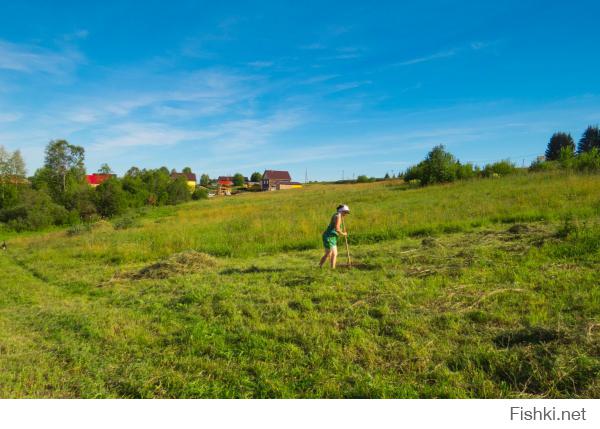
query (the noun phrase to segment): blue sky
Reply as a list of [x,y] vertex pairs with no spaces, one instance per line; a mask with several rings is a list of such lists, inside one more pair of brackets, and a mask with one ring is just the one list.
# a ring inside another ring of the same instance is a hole
[[131,166],[180,168],[187,166],[213,176],[240,171],[245,174],[266,169],[289,169],[295,179],[303,180],[306,169],[310,179],[336,179],[361,174],[378,176],[400,171],[423,158],[430,148],[441,143],[462,160],[483,163],[508,157],[520,164],[542,153],[551,134],[557,130],[570,131],[577,140],[587,125],[600,122],[599,2],[515,1],[435,1],[412,2],[293,1],[219,2],[182,1],[108,2],[3,2],[0,15],[0,145],[23,151],[30,174],[43,163],[43,149],[50,139],[63,138],[85,147],[88,171],[94,171],[105,161],[120,174]]

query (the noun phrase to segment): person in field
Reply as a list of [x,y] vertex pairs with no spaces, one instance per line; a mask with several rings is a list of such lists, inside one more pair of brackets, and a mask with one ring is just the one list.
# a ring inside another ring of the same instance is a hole
[[325,253],[320,261],[319,267],[322,267],[329,257],[332,269],[336,267],[337,253],[337,241],[339,236],[347,236],[343,223],[343,218],[351,212],[347,205],[343,204],[337,207],[337,211],[332,217],[328,226],[322,236],[325,250]]

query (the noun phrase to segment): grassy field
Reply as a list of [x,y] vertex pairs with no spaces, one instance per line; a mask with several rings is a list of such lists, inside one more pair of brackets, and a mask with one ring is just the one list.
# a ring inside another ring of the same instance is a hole
[[[243,195],[148,211],[129,221],[100,222],[89,229],[74,229],[8,237],[9,250],[0,255],[0,397],[494,397],[600,398],[600,176],[544,174],[539,173],[413,189],[394,181],[360,185],[316,185],[297,190]],[[353,256],[359,267],[334,271],[316,268],[321,251],[320,235],[337,204],[345,202],[353,209],[348,221]]]

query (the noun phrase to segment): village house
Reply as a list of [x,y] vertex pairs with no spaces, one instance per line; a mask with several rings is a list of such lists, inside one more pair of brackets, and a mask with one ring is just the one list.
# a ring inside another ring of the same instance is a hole
[[112,174],[93,173],[95,174],[92,174],[86,175],[86,180],[89,185],[94,188],[98,186],[107,180],[113,177],[116,177],[116,175]]
[[300,188],[303,186],[298,182],[292,182],[291,176],[288,171],[269,170],[265,170],[262,179],[262,191],[268,191],[288,189]]
[[192,173],[183,173],[173,172],[172,171],[171,176],[172,179],[176,179],[180,177],[185,177],[190,192],[194,192],[196,188],[197,184],[197,181],[196,174]]
[[219,176],[217,180],[217,195],[231,195],[231,190],[234,184],[232,176]]

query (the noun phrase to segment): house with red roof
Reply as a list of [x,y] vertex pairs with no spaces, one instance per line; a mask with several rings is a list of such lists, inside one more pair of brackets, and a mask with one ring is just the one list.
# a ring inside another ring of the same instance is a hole
[[219,176],[217,180],[217,185],[222,186],[226,186],[230,187],[234,185],[233,177],[231,176]]
[[227,195],[227,196],[232,194],[232,188],[234,185],[233,177],[231,176],[219,176],[217,180],[217,195]]
[[98,186],[105,181],[113,177],[117,176],[113,174],[109,174],[93,173],[95,174],[86,175],[86,179],[88,184],[94,188]]

